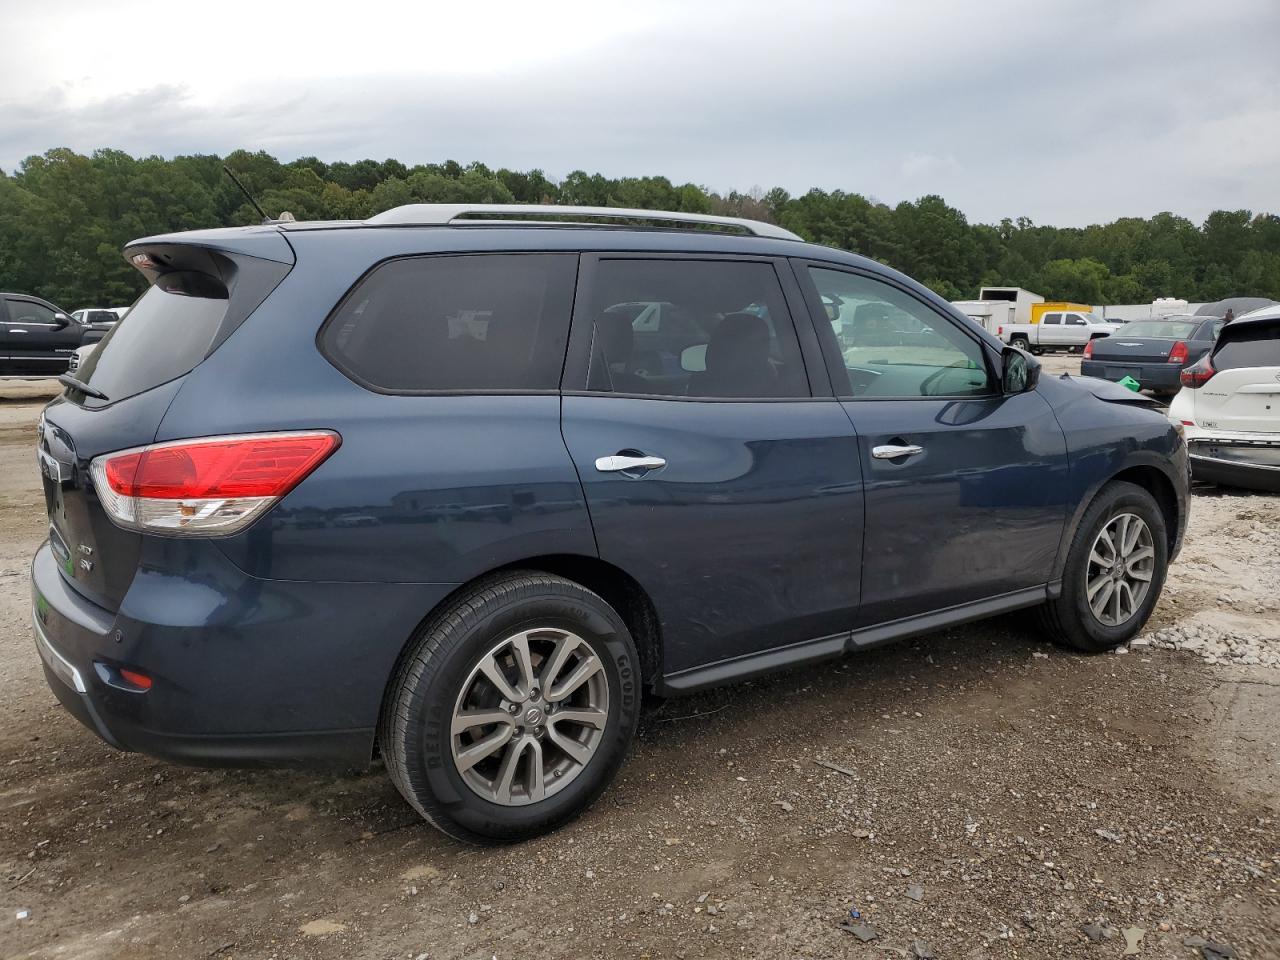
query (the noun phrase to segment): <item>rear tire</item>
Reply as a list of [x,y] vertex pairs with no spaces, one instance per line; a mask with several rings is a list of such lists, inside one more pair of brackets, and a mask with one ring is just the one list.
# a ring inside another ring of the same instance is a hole
[[637,724],[642,697],[638,657],[626,624],[602,598],[574,581],[529,570],[501,575],[482,582],[432,618],[413,641],[391,685],[379,729],[379,742],[389,775],[406,800],[432,825],[460,840],[476,843],[518,841],[555,829],[583,811],[609,783],[622,762]]
[[1165,518],[1150,492],[1134,484],[1116,481],[1101,489],[1081,520],[1067,555],[1060,596],[1039,608],[1040,624],[1054,642],[1083,652],[1096,653],[1112,649],[1132,639],[1146,624],[1162,590],[1168,566],[1168,540]]
[[1010,341],[1011,346],[1024,351],[1030,351],[1030,343],[1028,338],[1024,336],[1013,336]]

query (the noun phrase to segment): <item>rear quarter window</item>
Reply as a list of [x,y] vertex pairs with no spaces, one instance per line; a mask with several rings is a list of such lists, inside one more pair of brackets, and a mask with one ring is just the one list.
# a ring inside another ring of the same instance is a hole
[[363,386],[382,392],[413,393],[487,391],[549,391],[558,389],[564,359],[577,267],[576,254],[480,254],[403,258],[376,266],[343,300],[319,332],[320,349],[334,365]]

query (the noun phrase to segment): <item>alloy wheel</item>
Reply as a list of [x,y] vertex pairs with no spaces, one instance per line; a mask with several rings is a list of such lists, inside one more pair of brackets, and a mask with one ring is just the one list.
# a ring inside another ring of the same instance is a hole
[[1105,626],[1116,627],[1128,622],[1141,607],[1149,591],[1154,573],[1156,556],[1151,529],[1142,518],[1132,513],[1123,513],[1112,518],[1102,527],[1091,548],[1086,575],[1086,598],[1094,617]]
[[500,641],[481,658],[464,683],[452,714],[450,739],[452,759],[466,786],[485,799],[506,807],[536,803],[564,789],[587,766],[602,741],[609,713],[609,684],[604,665],[594,649],[578,635],[562,629],[546,627],[522,631]]

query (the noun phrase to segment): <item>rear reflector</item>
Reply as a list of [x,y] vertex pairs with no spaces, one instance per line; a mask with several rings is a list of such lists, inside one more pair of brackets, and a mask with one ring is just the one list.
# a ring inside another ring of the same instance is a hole
[[1210,355],[1206,354],[1199,361],[1183,369],[1180,374],[1180,381],[1183,386],[1193,389],[1199,388],[1212,379],[1216,372],[1211,362]]
[[133,529],[174,534],[225,535],[244,529],[297,485],[340,445],[340,437],[329,430],[206,438],[157,444],[98,457],[90,464],[95,488],[106,510],[117,524]]
[[1180,340],[1175,342],[1169,353],[1167,360],[1168,363],[1174,363],[1185,364],[1189,357],[1188,348],[1186,342]]
[[136,671],[124,668],[119,668],[119,673],[124,680],[143,691],[148,690],[152,687],[153,683],[152,678],[146,675]]

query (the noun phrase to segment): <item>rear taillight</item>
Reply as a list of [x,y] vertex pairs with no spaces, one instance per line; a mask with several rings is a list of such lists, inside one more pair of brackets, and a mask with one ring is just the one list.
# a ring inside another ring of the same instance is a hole
[[1093,354],[1094,340],[1091,339],[1085,346],[1082,355],[1083,359],[1091,359]]
[[1000,325],[997,330],[997,336],[1003,336],[1003,327],[1004,326]]
[[1183,369],[1180,374],[1180,381],[1183,386],[1193,389],[1199,388],[1205,384],[1215,375],[1216,371],[1211,362],[1210,356],[1206,354],[1197,362]]
[[1183,341],[1176,341],[1171,349],[1167,359],[1168,363],[1186,364],[1189,356],[1187,344]]
[[158,533],[219,536],[234,533],[246,528],[322,463],[341,443],[339,436],[327,430],[205,438],[157,444],[96,457],[90,465],[94,486],[105,509],[117,524],[132,529]]

